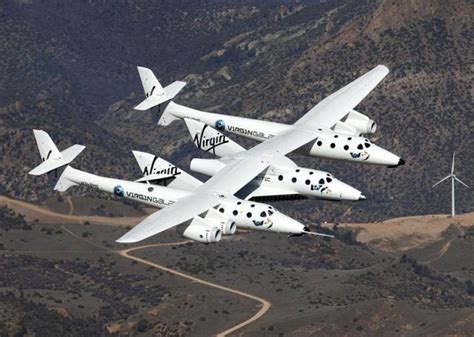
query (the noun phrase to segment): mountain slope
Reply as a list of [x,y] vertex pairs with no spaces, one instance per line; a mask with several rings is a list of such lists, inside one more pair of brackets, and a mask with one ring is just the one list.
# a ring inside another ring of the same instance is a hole
[[[472,38],[469,27],[474,7],[467,1],[432,1],[428,6],[422,1],[353,1],[264,2],[246,1],[236,4],[230,1],[150,4],[136,0],[109,7],[109,2],[65,6],[60,2],[47,4],[55,9],[46,10],[40,1],[21,6],[13,2],[1,6],[0,37],[2,88],[0,98],[0,133],[3,157],[1,184],[2,193],[22,198],[43,198],[51,193],[45,185],[45,180],[28,177],[23,173],[38,162],[30,129],[34,127],[46,129],[63,144],[75,142],[90,145],[76,165],[99,173],[132,178],[140,174],[129,152],[133,149],[151,151],[164,156],[186,167],[191,157],[200,155],[190,143],[182,122],[163,129],[155,126],[156,112],[135,112],[131,107],[142,99],[142,90],[135,68],[137,64],[152,67],[164,84],[184,78],[189,84],[177,101],[194,107],[232,114],[286,122],[292,122],[324,97],[377,64],[386,64],[391,70],[389,77],[357,108],[377,121],[379,130],[374,138],[377,143],[403,156],[408,164],[396,170],[297,157],[298,164],[327,170],[366,193],[370,200],[363,204],[337,204],[309,201],[280,206],[288,213],[298,214],[309,221],[373,220],[409,214],[436,213],[449,210],[449,184],[441,185],[433,192],[430,185],[448,173],[452,149],[457,151],[457,174],[470,185],[473,181],[474,121],[472,115]],[[472,192],[461,187],[457,191],[458,211],[469,211],[474,206]]]

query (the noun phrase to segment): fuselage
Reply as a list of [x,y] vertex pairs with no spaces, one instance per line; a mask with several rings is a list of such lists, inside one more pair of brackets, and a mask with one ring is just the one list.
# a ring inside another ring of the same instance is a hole
[[[243,195],[238,195],[244,199],[263,200],[288,200],[306,198],[310,198],[341,201],[341,200],[352,201],[365,200],[365,196],[360,191],[336,178],[328,172],[295,166],[291,161],[292,166],[272,166],[262,174],[249,182],[248,187],[242,190]],[[212,176],[219,172],[226,164],[218,159],[198,159],[192,159],[191,166],[191,170],[205,175]]]
[[[104,177],[78,170],[68,165],[64,171],[61,178],[78,185],[92,187],[105,192],[113,194],[118,197],[133,200],[153,207],[162,208],[169,206],[182,198],[193,194],[193,192],[156,185],[144,183]],[[233,221],[240,228],[263,230],[292,234],[300,234],[308,229],[305,226],[297,221],[279,212],[271,206],[263,203],[241,200],[232,196],[231,198],[223,198],[221,203],[217,208],[218,211]]]
[[[317,139],[300,148],[297,152],[304,155],[322,158],[344,160],[352,162],[357,162],[390,166],[398,166],[404,163],[400,157],[378,146],[365,137],[354,135],[346,135],[334,132],[333,130],[321,127],[316,130],[319,134]],[[290,125],[274,122],[245,118],[201,111],[170,102],[165,112],[175,117],[182,119],[186,118],[196,120],[216,128],[221,131],[225,131],[258,141],[264,141],[288,129],[301,126]]]

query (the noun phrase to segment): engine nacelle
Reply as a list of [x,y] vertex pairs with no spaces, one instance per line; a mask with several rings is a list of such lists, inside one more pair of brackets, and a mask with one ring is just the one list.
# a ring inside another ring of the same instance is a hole
[[188,227],[184,230],[183,236],[192,240],[204,243],[208,243],[219,242],[222,234],[219,228],[206,221],[206,220],[199,216],[195,216]]
[[355,129],[359,134],[374,134],[377,128],[377,123],[366,116],[352,109],[343,121],[343,122],[348,125]]
[[195,172],[203,174],[208,176],[212,176],[226,166],[225,163],[222,162],[216,159],[206,159],[196,158],[191,161],[190,165],[190,169]]
[[220,212],[219,212],[214,209],[210,209],[207,213],[205,217],[205,221],[213,226],[214,226],[220,229],[223,235],[230,235],[235,233],[237,228],[235,222]]

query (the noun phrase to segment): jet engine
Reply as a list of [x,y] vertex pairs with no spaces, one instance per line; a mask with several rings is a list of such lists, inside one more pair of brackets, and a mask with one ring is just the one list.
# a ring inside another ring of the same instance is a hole
[[364,115],[354,110],[351,110],[346,117],[341,121],[355,129],[359,134],[374,134],[377,128],[376,122]]
[[223,235],[230,235],[235,233],[237,228],[235,222],[220,212],[219,212],[214,209],[210,209],[207,213],[205,217],[205,221],[213,226],[219,228]]
[[203,174],[208,176],[212,176],[219,171],[224,167],[225,167],[225,163],[222,162],[216,159],[206,159],[196,158],[191,161],[190,165],[190,169],[195,172]]
[[188,227],[184,230],[183,236],[192,240],[204,243],[208,243],[219,242],[222,234],[220,229],[204,219],[199,216],[195,216]]

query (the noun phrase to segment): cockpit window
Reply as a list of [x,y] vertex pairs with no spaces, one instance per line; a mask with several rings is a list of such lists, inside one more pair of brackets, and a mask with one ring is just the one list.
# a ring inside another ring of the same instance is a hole
[[320,179],[319,182],[319,184],[324,184],[324,179]]
[[370,144],[368,143],[366,143],[364,144],[366,148],[369,148],[370,146]]
[[274,211],[270,210],[268,212],[269,216],[273,215],[274,213]]
[[363,145],[361,144],[359,144],[357,148],[360,150],[362,150],[363,149]]
[[267,213],[264,211],[262,211],[260,215],[260,216],[264,218],[265,217],[267,217]]
[[328,177],[327,179],[326,177],[326,180],[329,184],[332,180],[332,179]]

